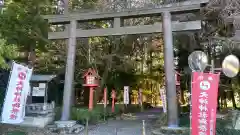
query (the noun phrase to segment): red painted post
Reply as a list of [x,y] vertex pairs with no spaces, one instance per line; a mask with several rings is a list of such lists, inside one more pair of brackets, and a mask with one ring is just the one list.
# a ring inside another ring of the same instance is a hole
[[90,87],[89,100],[89,110],[91,111],[93,108],[93,97],[94,91],[93,87]]
[[104,88],[104,108],[106,108],[107,104],[107,88]]
[[112,97],[112,113],[116,112],[115,111],[115,102],[116,94],[115,90],[112,90],[112,95],[111,93]]

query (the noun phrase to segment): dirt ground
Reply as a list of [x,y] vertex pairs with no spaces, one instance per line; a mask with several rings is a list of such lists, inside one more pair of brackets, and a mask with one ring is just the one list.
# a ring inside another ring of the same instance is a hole
[[58,134],[50,133],[47,129],[31,128],[23,127],[12,125],[4,124],[0,124],[0,135],[56,135]]

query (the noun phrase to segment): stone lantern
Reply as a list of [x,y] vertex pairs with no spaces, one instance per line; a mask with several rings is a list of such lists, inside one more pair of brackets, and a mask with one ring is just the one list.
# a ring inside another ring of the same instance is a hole
[[99,86],[99,76],[94,69],[89,68],[87,71],[88,72],[85,72],[83,76],[84,82],[83,86],[88,87],[89,87],[90,91],[89,96],[89,110],[91,111],[93,108],[93,102],[94,88]]
[[85,72],[83,76],[84,82],[83,86],[90,87],[97,87],[99,84],[99,77],[95,70],[94,70],[90,68],[86,71],[88,72]]

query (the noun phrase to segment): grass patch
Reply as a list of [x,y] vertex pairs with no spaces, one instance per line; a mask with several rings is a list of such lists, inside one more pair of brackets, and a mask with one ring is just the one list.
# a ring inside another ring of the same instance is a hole
[[[101,104],[99,104],[95,106],[91,112],[90,110],[89,112],[88,107],[79,106],[77,107],[72,107],[71,110],[71,118],[72,120],[76,120],[79,124],[81,124],[85,125],[86,123],[86,119],[88,119],[90,124],[95,124],[104,120],[104,114],[106,120],[112,118],[116,117],[118,115],[122,114],[123,112],[124,105],[120,104],[116,104],[115,108],[115,112],[113,113],[112,114],[111,107],[112,106],[107,106],[106,110],[105,112],[103,105]],[[131,113],[135,112],[139,112],[140,110],[137,105],[129,105],[126,111]],[[56,110],[55,120],[60,120],[61,116],[62,109],[59,107],[57,107]]]

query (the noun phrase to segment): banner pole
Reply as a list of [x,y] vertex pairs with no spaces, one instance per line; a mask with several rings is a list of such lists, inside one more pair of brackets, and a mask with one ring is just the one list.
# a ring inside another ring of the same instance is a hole
[[146,135],[145,126],[145,120],[142,120],[142,135]]
[[214,60],[212,58],[211,63],[211,72],[214,73]]

